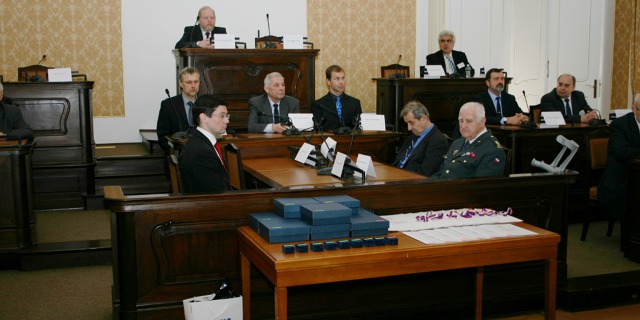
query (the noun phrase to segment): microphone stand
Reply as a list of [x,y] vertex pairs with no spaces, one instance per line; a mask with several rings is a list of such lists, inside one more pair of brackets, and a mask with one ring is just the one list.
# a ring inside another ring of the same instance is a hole
[[341,122],[342,126],[335,130],[334,129],[334,134],[338,135],[342,135],[351,133],[351,128],[345,126],[344,122],[344,118],[342,118],[334,111],[319,103],[319,107],[324,111],[332,115],[338,119]]
[[351,136],[352,135],[348,151],[348,155],[351,155],[352,149],[354,142],[356,134],[356,130],[359,130],[361,119],[359,114],[356,119],[354,121],[354,125]]

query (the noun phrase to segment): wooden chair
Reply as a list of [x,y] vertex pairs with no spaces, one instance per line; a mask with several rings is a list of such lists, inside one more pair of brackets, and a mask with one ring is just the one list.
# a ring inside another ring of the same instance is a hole
[[48,80],[48,69],[50,69],[53,67],[48,67],[41,65],[33,65],[25,67],[18,67],[18,81],[25,82],[30,82],[28,81],[34,82],[31,77],[39,76],[43,78],[46,83]]
[[541,112],[540,105],[532,105],[528,108],[530,108],[529,112],[530,120],[538,126],[540,125],[541,121]]
[[[596,131],[590,135],[588,146],[588,150],[590,167],[589,179],[588,180],[591,186],[589,190],[589,209],[584,221],[580,240],[585,242],[590,223],[593,218],[598,211],[603,209],[598,202],[598,197],[597,188],[600,177],[606,166],[608,142],[609,140],[608,132],[602,131]],[[610,237],[612,234],[615,221],[613,217],[609,216],[606,236]]]
[[505,165],[503,174],[506,176],[509,176],[512,171],[511,170],[512,163],[513,159],[513,154],[512,150],[503,146],[503,147],[505,154]]
[[237,146],[233,143],[230,143],[225,146],[225,160],[229,176],[230,184],[233,188],[237,190],[241,190],[246,189],[245,187],[244,170],[242,164],[242,159],[241,154]]
[[410,68],[411,67],[398,64],[390,64],[392,65],[382,66],[381,69],[381,77],[384,78],[410,78]]
[[272,36],[265,36],[260,38],[255,38],[255,48],[258,49],[283,49],[282,37]]
[[178,165],[178,157],[174,154],[168,155],[168,157],[171,186],[172,194],[177,194],[182,193],[182,182],[180,172]]

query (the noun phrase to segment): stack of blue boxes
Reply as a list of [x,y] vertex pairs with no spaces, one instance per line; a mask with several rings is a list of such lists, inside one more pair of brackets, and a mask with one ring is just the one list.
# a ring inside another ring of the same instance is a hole
[[327,239],[334,238],[364,237],[384,235],[388,234],[389,222],[365,209],[360,208],[360,201],[352,197],[344,195],[332,196],[308,198],[274,198],[275,213],[250,213],[250,227],[270,243],[277,243]]

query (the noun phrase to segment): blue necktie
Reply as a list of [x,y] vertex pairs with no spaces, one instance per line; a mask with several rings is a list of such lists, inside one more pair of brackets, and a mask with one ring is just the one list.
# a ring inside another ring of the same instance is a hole
[[278,108],[278,104],[273,104],[274,110],[274,123],[279,123],[280,121],[279,111]]
[[189,125],[189,126],[193,126],[194,125],[193,121],[192,108],[194,105],[194,103],[190,101],[188,103],[187,101],[188,108],[187,113],[187,117]]
[[450,70],[451,68],[451,73],[454,74],[457,72],[457,69],[452,59],[449,55],[445,55],[447,58],[449,64]]
[[502,111],[500,99],[500,96],[497,96],[496,99],[496,108],[498,115],[502,115]]
[[567,116],[572,114],[571,112],[571,108],[569,103],[569,99],[565,99],[564,102],[565,100],[565,115],[567,115]]
[[412,152],[416,145],[417,139],[418,141],[419,136],[413,136],[411,144],[407,150],[405,154],[405,157],[399,162],[397,166],[400,168],[403,168],[405,164]]
[[341,99],[338,95],[338,97],[336,97],[336,107],[338,115],[340,120],[342,120],[342,108]]

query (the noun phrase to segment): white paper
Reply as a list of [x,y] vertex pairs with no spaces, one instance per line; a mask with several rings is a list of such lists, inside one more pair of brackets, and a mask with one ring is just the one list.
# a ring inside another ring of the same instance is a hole
[[546,112],[541,112],[541,116],[544,118],[546,126],[555,126],[566,125],[566,123],[562,114],[560,111],[544,111]]
[[[373,162],[370,156],[362,154],[358,154],[357,160],[356,161],[356,165],[365,172],[366,177],[376,177],[375,169],[373,165]],[[355,172],[354,175],[361,178],[361,174],[359,172]]]
[[362,128],[363,130],[386,131],[385,119],[384,115],[380,115],[367,113],[362,113],[360,116]]
[[616,109],[614,111],[616,118],[619,118],[633,111],[630,109]]
[[538,234],[532,231],[510,224],[495,224],[491,225],[484,225],[480,227],[487,229],[500,235],[504,237],[515,237],[520,236],[533,235]]
[[333,138],[329,137],[325,139],[325,140],[321,145],[321,153],[325,158],[330,159],[330,160],[334,158],[335,153],[337,149],[337,143]]
[[235,39],[234,35],[228,34],[214,34],[215,48],[218,49],[235,49]]
[[337,152],[336,158],[333,164],[332,171],[331,169],[331,174],[336,177],[341,178],[342,173],[346,159],[347,158],[346,154],[339,152]]
[[312,145],[305,142],[301,147],[296,156],[294,160],[300,163],[306,164],[315,165],[314,161],[309,159],[311,152],[315,151],[315,147]]
[[283,48],[286,49],[302,49],[304,48],[303,37],[302,35],[284,35],[283,38]]
[[444,244],[444,241],[438,239],[418,231],[414,232],[404,232],[404,234],[416,240],[426,244]]
[[311,113],[289,113],[288,115],[291,120],[293,124],[297,129],[301,131],[312,130],[314,127],[313,118],[313,114]]
[[71,70],[71,68],[56,68],[52,69],[48,69],[48,81],[51,82],[68,82],[72,81]]
[[426,65],[426,67],[429,77],[435,77],[446,76],[445,72],[441,65]]

